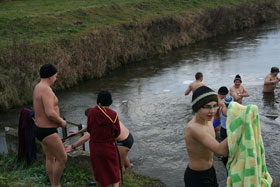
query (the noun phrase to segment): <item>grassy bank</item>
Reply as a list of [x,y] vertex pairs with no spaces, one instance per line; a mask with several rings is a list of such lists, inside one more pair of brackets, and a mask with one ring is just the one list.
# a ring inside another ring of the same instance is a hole
[[[42,162],[37,161],[27,168],[26,164],[23,162],[17,162],[17,155],[10,155],[0,154],[0,186],[12,187],[16,186],[29,187],[39,187],[46,186],[47,178],[44,165],[43,166]],[[65,187],[87,186],[87,180],[90,179],[91,173],[86,170],[80,168],[74,163],[68,163],[63,173],[61,185]],[[157,179],[152,178],[140,175],[136,173],[131,170],[127,170],[124,174],[124,186],[129,187],[139,187],[143,186],[148,187],[164,187],[165,185]]]
[[58,1],[46,0],[2,1],[0,8],[0,38],[2,47],[11,42],[14,37],[24,38],[32,42],[48,42],[55,41],[59,39],[78,37],[82,36],[86,33],[91,32],[95,29],[110,25],[110,26],[115,25],[131,23],[137,21],[141,21],[147,19],[153,19],[174,14],[179,14],[186,11],[193,12],[200,10],[212,8],[219,6],[234,6],[246,2],[256,2],[256,0],[184,0],[132,0],[134,1],[126,0],[94,0],[62,0]]
[[99,78],[123,64],[143,60],[155,55],[168,52],[175,48],[183,47],[191,43],[221,34],[254,26],[269,20],[279,18],[280,6],[280,0],[156,0],[136,0],[132,1],[126,0],[63,0],[59,1],[47,0],[26,0],[22,1],[0,0],[0,109],[5,110],[17,105],[23,105],[32,101],[32,91],[34,86],[38,81],[38,68],[45,63],[53,63],[59,68],[58,80],[54,89],[64,89],[73,86],[86,79]]

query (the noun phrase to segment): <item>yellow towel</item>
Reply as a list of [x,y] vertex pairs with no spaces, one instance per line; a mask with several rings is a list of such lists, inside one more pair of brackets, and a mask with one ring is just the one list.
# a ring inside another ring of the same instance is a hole
[[229,106],[227,114],[227,130],[229,150],[229,157],[227,165],[228,172],[227,185],[229,187],[266,187],[271,186],[272,180],[270,175],[267,170],[265,159],[265,152],[261,135],[260,123],[258,111],[258,107],[255,105],[242,106],[236,102],[232,102]]

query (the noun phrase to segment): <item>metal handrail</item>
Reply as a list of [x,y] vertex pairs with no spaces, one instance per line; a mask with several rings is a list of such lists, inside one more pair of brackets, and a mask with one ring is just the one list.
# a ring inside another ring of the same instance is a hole
[[[62,137],[63,135],[62,140],[63,143],[67,141],[68,139],[72,138],[81,134],[83,137],[83,132],[78,133],[74,134],[72,134],[68,136],[67,131],[67,127],[66,125],[63,129],[62,127]],[[78,124],[73,122],[67,121],[65,122],[67,123],[74,126],[78,127],[79,132],[82,128],[82,124]],[[82,145],[82,150],[85,150],[85,144]]]

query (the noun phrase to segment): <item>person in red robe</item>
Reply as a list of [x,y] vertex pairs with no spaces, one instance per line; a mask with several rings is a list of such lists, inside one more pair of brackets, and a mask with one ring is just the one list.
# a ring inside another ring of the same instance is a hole
[[88,114],[87,129],[90,135],[90,140],[89,144],[90,152],[90,158],[97,186],[105,187],[111,184],[115,187],[119,187],[120,175],[120,160],[117,148],[115,139],[119,136],[120,132],[120,128],[119,121],[117,113],[109,108],[112,103],[112,98],[110,92],[106,91],[102,91],[98,94],[97,101],[97,106],[91,108]]

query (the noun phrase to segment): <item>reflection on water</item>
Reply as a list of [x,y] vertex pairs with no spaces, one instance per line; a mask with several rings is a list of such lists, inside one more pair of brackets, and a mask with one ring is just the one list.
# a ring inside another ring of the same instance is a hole
[[[280,149],[278,144],[280,137],[279,128],[280,121],[277,117],[279,113],[279,105],[280,91],[277,87],[273,98],[262,94],[262,89],[264,78],[270,71],[271,66],[279,66],[280,48],[280,24],[276,22],[242,32],[231,33],[204,41],[196,44],[144,62],[126,65],[100,80],[89,81],[66,91],[57,93],[60,103],[61,112],[69,121],[80,123],[85,120],[84,113],[85,108],[96,106],[96,94],[103,89],[112,91],[113,100],[112,108],[118,112],[120,120],[130,129],[134,136],[135,143],[130,153],[130,157],[136,171],[159,178],[170,186],[183,187],[183,176],[188,160],[184,138],[186,124],[192,118],[191,101],[191,96],[184,96],[184,92],[188,85],[193,79],[196,72],[201,71],[204,75],[204,82],[210,87],[217,91],[220,86],[232,87],[235,74],[240,74],[244,85],[249,92],[251,96],[243,99],[243,105],[254,104],[258,106],[261,118],[262,134],[266,152],[267,163],[269,171],[273,177],[280,179]],[[4,126],[8,124],[17,124],[19,109],[15,109],[6,113],[1,113],[0,123]],[[215,158],[215,165],[219,183],[224,186],[226,178],[226,172],[221,161]],[[267,114],[275,116],[269,119]]]

